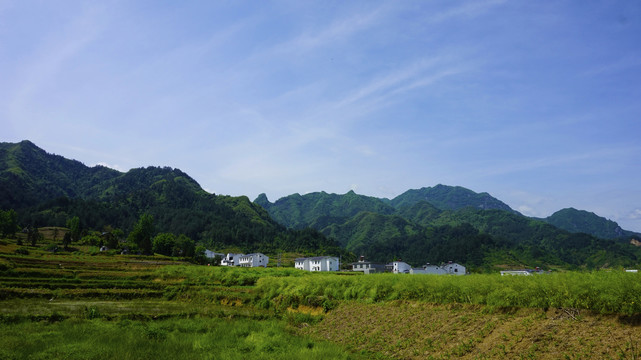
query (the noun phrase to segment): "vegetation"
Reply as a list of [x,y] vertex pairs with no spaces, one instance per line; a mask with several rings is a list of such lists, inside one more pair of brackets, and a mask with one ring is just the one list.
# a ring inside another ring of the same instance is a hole
[[613,239],[620,238],[630,233],[622,229],[616,222],[600,217],[593,213],[582,210],[578,210],[573,208],[567,208],[558,211],[543,220],[561,229],[575,233],[580,232],[590,234],[603,239]]
[[[250,356],[261,359],[328,358],[336,359],[509,358],[555,358],[580,354],[580,358],[634,358],[641,355],[638,339],[632,336],[641,318],[641,282],[637,274],[618,272],[557,273],[527,277],[504,277],[486,274],[458,276],[404,275],[387,274],[366,276],[356,273],[321,274],[301,271],[291,268],[235,268],[194,265],[162,256],[121,255],[110,252],[95,252],[93,246],[76,244],[74,252],[48,251],[55,228],[41,228],[44,240],[36,246],[19,246],[16,239],[0,239],[0,358],[65,358],[69,359],[152,358],[205,358],[238,359]],[[174,240],[178,238],[159,234],[157,239]]]
[[313,279],[286,277],[269,277],[258,279],[257,289],[262,297],[287,306],[307,305],[324,306],[335,301],[357,300],[369,303],[382,301],[409,300],[441,304],[457,303],[483,305],[499,308],[568,308],[590,310],[597,313],[610,314],[614,313],[630,315],[641,314],[641,282],[638,275],[621,272],[599,272],[587,273],[563,273],[525,277],[482,274],[463,276],[381,274],[372,276],[340,277],[333,275],[318,276]]
[[[104,237],[103,244],[109,243],[111,249],[124,245],[117,239],[125,237],[130,241],[126,246],[150,254],[153,249],[152,238],[161,232],[178,236],[183,235],[201,245],[213,249],[236,248],[244,252],[276,253],[282,251],[294,251],[312,255],[325,253],[350,256],[333,240],[312,229],[289,230],[274,221],[263,208],[249,201],[248,197],[234,197],[209,194],[202,189],[197,182],[178,169],[154,167],[133,169],[125,173],[98,166],[90,168],[77,161],[46,153],[27,140],[17,144],[0,143],[0,209],[7,209],[15,223],[23,227],[64,226],[71,230],[63,245],[68,247],[94,232]],[[153,229],[143,234],[141,226],[148,223],[153,218]],[[3,210],[0,224],[6,223]]]
[[640,249],[620,240],[608,240],[578,232],[572,232],[560,229],[542,220],[525,217],[510,209],[505,204],[485,193],[477,194],[465,188],[440,185],[435,187],[409,191],[392,200],[378,199],[350,193],[343,195],[315,193],[302,196],[295,194],[271,203],[263,195],[255,201],[265,207],[274,218],[290,226],[312,226],[330,238],[334,238],[349,251],[359,255],[365,255],[370,261],[385,262],[400,258],[414,266],[451,260],[464,263],[475,271],[496,271],[500,266],[521,267],[525,265],[573,269],[585,268],[594,269],[605,267],[636,266],[641,258]]
[[410,206],[420,202],[428,202],[437,208],[443,210],[458,210],[469,207],[486,210],[495,209],[514,212],[509,206],[486,193],[476,193],[468,189],[459,186],[455,187],[447,186],[439,184],[433,187],[426,187],[414,190],[409,190],[393,199],[389,202],[396,208],[399,209]]

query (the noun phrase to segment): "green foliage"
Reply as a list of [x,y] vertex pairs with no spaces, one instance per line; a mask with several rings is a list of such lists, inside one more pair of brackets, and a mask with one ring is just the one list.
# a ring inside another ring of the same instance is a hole
[[453,187],[440,184],[434,187],[426,187],[415,190],[409,190],[402,194],[391,200],[391,205],[398,209],[416,204],[423,201],[426,201],[438,208],[442,210],[458,210],[469,207],[483,210],[492,209],[497,209],[511,212],[515,212],[509,206],[486,193],[476,193],[468,189],[459,186]]
[[290,277],[262,277],[257,280],[257,291],[261,297],[271,300],[276,306],[285,307],[307,304],[314,298],[314,305],[322,304],[326,301],[355,300],[370,302],[397,300],[416,300],[442,304],[453,303],[466,303],[486,305],[493,307],[572,308],[590,310],[604,314],[613,313],[633,315],[641,313],[641,282],[638,275],[621,272],[601,272],[587,273],[563,273],[533,276],[468,275],[463,276],[423,275],[405,275],[385,274],[365,276],[352,276],[320,275],[312,278]]
[[17,217],[17,213],[12,209],[4,211],[0,209],[0,234],[4,237],[13,237],[18,229]]
[[[176,250],[190,253],[194,250],[186,239],[192,239],[210,248],[238,247],[244,252],[260,251],[265,252],[292,251],[315,252],[328,250],[337,255],[341,250],[334,240],[328,239],[319,233],[289,231],[271,219],[265,209],[243,197],[233,197],[208,194],[195,181],[182,171],[166,167],[153,167],[134,169],[124,173],[102,167],[89,168],[78,162],[47,153],[26,140],[18,144],[0,143],[0,208],[14,207],[18,212],[18,222],[43,226],[65,226],[68,220],[78,218],[78,227],[88,230],[102,230],[116,227],[131,233],[143,214],[153,216],[156,230],[161,233],[184,234],[186,238],[178,239],[184,246],[179,245]],[[118,238],[106,236],[110,248],[118,248]],[[80,241],[80,233],[72,230],[72,242]],[[146,252],[151,251],[152,246],[146,245],[139,248]],[[70,223],[70,229],[76,225]]]
[[543,220],[561,229],[574,233],[586,233],[602,239],[613,239],[620,238],[626,235],[625,231],[619,227],[617,223],[599,216],[593,213],[572,208],[567,208],[558,211]]
[[359,357],[348,353],[337,345],[292,335],[287,329],[287,324],[279,320],[267,320],[237,319],[232,321],[220,318],[165,319],[151,322],[145,321],[104,321],[96,318],[84,320],[69,319],[51,323],[33,322],[24,322],[0,327],[0,358],[59,359],[199,359],[207,358],[234,359],[304,359],[308,358],[323,359],[353,359]]
[[168,233],[160,233],[154,237],[152,242],[153,244],[153,252],[156,253],[171,256],[172,250],[176,244],[176,238],[174,234]]
[[391,214],[395,209],[379,200],[381,199],[356,194],[352,191],[343,195],[331,194],[324,192],[316,192],[303,195],[295,194],[282,198],[273,204],[269,202],[264,194],[258,197],[255,202],[265,208],[274,219],[280,223],[290,228],[299,229],[317,224],[316,228],[318,228],[318,222],[335,221],[332,219],[345,219],[354,216],[363,211],[373,212],[383,214]]
[[135,244],[146,254],[150,254],[152,250],[152,238],[155,230],[154,229],[153,216],[147,214],[143,214],[128,237],[128,241],[129,241]]
[[81,233],[80,220],[78,216],[75,216],[66,221],[66,227],[70,229],[69,233],[70,233],[72,242],[77,242],[79,241],[81,237]]

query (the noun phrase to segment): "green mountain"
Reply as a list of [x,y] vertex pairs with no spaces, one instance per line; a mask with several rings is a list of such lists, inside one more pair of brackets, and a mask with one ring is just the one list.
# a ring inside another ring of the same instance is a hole
[[558,211],[543,220],[550,224],[573,233],[586,233],[604,239],[615,239],[631,235],[634,233],[624,230],[615,222],[599,216],[591,212],[583,210],[579,210],[572,208],[567,208]]
[[638,265],[641,258],[641,249],[624,242],[604,239],[583,233],[591,224],[593,233],[613,225],[580,211],[563,211],[550,217],[554,220],[565,219],[573,228],[565,230],[543,220],[525,217],[485,192],[479,194],[464,188],[441,185],[408,191],[391,200],[359,195],[352,191],[341,195],[320,192],[303,195],[294,194],[271,203],[263,193],[253,203],[245,196],[235,197],[209,194],[193,179],[179,169],[154,167],[134,169],[124,173],[101,166],[88,167],[79,162],[48,153],[27,141],[16,144],[0,142],[0,208],[17,210],[20,225],[64,226],[68,219],[78,215],[84,230],[115,228],[130,232],[142,214],[153,215],[156,232],[184,234],[212,248],[236,247],[244,251],[276,252],[281,251],[297,251],[309,254],[340,254],[351,256],[352,252],[378,262],[386,262],[400,258],[415,266],[449,260],[461,262],[475,269],[488,269],[496,265],[525,266],[557,266],[567,268],[589,268]]
[[24,141],[17,143],[0,143],[0,197],[0,208],[16,207],[20,208],[37,204],[41,202],[59,197],[78,198],[90,193],[92,188],[121,175],[119,171],[100,166],[90,168],[75,160],[69,160],[61,156],[49,154],[29,141]]
[[373,212],[380,214],[392,214],[395,210],[393,207],[381,201],[381,199],[356,194],[352,191],[343,195],[331,194],[324,192],[317,192],[303,195],[295,194],[279,199],[273,204],[269,202],[265,194],[260,194],[254,202],[265,208],[276,221],[290,228],[302,228],[310,226],[315,223],[318,227],[318,222],[328,218],[336,220],[345,219],[352,217],[363,211]]
[[[450,260],[464,262],[471,266],[484,267],[501,264],[514,265],[527,264],[594,268],[604,266],[619,266],[637,264],[641,256],[641,250],[627,244],[561,229],[540,219],[528,218],[510,209],[507,205],[485,193],[478,194],[464,188],[439,185],[435,187],[408,191],[392,200],[374,198],[350,193],[343,195],[315,193],[308,196],[292,195],[271,204],[263,194],[256,200],[277,220],[289,226],[293,224],[310,226],[335,239],[344,247],[358,255],[364,255],[373,261],[386,262],[400,257],[413,265]],[[437,205],[424,199],[435,201]]]
[[101,166],[88,167],[77,161],[50,154],[28,141],[17,143],[0,143],[0,170],[1,208],[17,210],[21,225],[52,226],[65,226],[67,220],[75,216],[80,218],[82,228],[102,231],[106,228],[120,228],[126,232],[130,231],[143,213],[152,214],[157,232],[168,232],[185,235],[213,248],[235,247],[248,251],[263,251],[294,250],[313,253],[324,251],[337,254],[341,251],[336,242],[311,229],[289,230],[272,219],[264,208],[252,202],[246,196],[234,197],[210,194],[203,190],[197,182],[179,169],[153,167],[134,169],[124,173]]
[[481,193],[477,193],[468,189],[458,186],[453,187],[439,184],[433,187],[427,187],[409,190],[402,194],[391,200],[391,205],[398,209],[406,206],[410,206],[422,201],[425,201],[442,210],[458,210],[467,207],[471,207],[484,210],[495,209],[515,212],[509,206],[485,192]]

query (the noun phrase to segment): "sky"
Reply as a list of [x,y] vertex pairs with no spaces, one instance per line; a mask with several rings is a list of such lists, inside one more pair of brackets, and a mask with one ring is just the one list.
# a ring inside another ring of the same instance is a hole
[[169,166],[186,172],[210,193],[256,198],[262,192],[272,201],[294,193],[325,192],[342,194],[352,190],[363,195],[392,198],[410,189],[446,184],[488,193],[528,216],[545,217],[567,206],[590,211],[619,223],[625,230],[641,231],[641,1],[569,1],[491,0],[353,1],[191,1],[135,0],[73,1],[0,0],[0,142],[30,141],[47,151],[91,165],[105,165],[121,171],[148,166]]

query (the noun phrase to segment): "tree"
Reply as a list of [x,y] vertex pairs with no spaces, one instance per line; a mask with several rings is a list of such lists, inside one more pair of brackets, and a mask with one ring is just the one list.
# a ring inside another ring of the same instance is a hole
[[112,231],[111,230],[111,235],[109,238],[107,247],[111,248],[117,248],[121,239],[123,238],[124,234],[124,233],[121,229],[117,228]]
[[152,239],[154,231],[153,218],[150,214],[143,214],[139,219],[134,228],[132,232],[128,235],[128,240],[136,244],[140,250],[142,250],[146,254],[151,254],[152,250]]
[[42,235],[39,232],[38,228],[34,226],[32,226],[28,228],[27,239],[31,244],[31,246],[36,246],[37,242],[38,241],[42,239]]
[[66,232],[63,237],[63,242],[64,250],[67,251],[71,242],[71,234],[70,232]]
[[78,216],[74,216],[74,217],[68,220],[66,224],[67,228],[69,228],[70,229],[71,241],[75,242],[79,241],[81,237],[81,233],[80,220]]
[[172,255],[174,256],[193,257],[195,253],[195,242],[187,236],[182,234],[176,239],[176,245],[172,251]]
[[3,237],[13,237],[18,228],[17,221],[17,213],[13,209],[7,210],[9,211],[4,211],[0,210],[0,231]]
[[168,233],[160,233],[153,238],[153,252],[156,253],[169,256],[172,255],[172,251],[176,244],[176,238],[174,234]]

